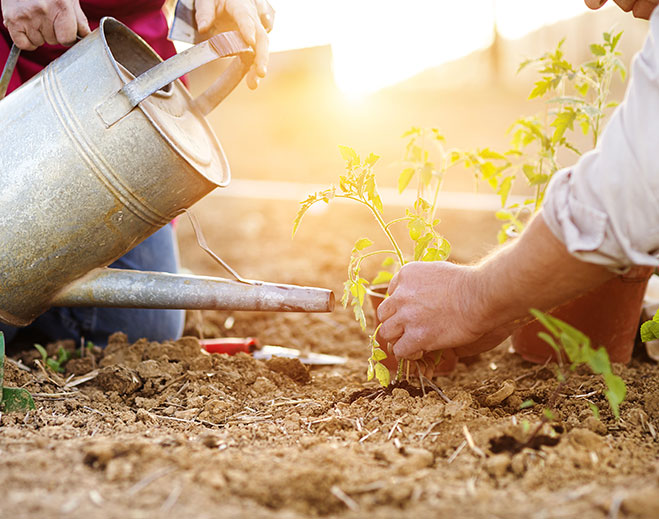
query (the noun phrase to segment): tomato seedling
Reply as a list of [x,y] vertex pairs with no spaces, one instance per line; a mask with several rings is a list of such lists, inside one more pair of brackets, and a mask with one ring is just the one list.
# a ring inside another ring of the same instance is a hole
[[[340,152],[346,164],[344,174],[340,175],[338,184],[312,194],[302,201],[294,222],[293,231],[294,236],[303,217],[311,206],[318,202],[330,203],[333,199],[342,198],[351,200],[363,206],[370,212],[391,247],[387,249],[371,250],[374,243],[370,238],[362,237],[355,242],[348,265],[348,278],[344,285],[343,306],[351,305],[362,329],[366,329],[364,306],[366,295],[371,286],[388,283],[396,272],[408,261],[443,261],[450,255],[450,243],[436,230],[439,223],[437,216],[439,195],[445,173],[464,159],[457,150],[446,149],[444,136],[437,130],[413,127],[402,135],[406,140],[398,183],[398,191],[402,194],[411,184],[416,186],[416,197],[411,207],[406,208],[403,214],[390,220],[385,220],[383,203],[377,187],[375,168],[380,156],[371,153],[364,160],[350,147],[340,146]],[[376,377],[382,386],[387,387],[390,381],[389,370],[381,363],[388,355],[378,344],[375,331],[370,335],[371,355],[369,359],[368,380]],[[374,278],[369,280],[362,273],[363,261],[378,256],[384,256],[380,270]],[[406,250],[394,236],[391,228],[395,225],[406,225],[410,245]],[[397,371],[402,374],[402,362]]]

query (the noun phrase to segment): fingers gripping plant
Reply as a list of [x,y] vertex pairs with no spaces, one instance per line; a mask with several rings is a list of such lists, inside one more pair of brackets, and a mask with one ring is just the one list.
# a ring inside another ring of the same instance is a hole
[[[416,186],[416,197],[412,206],[406,209],[404,215],[390,220],[385,220],[383,204],[378,190],[374,168],[380,157],[372,153],[363,160],[351,147],[340,146],[340,152],[346,164],[345,173],[339,176],[338,186],[333,185],[326,189],[312,194],[302,201],[294,222],[293,234],[294,236],[303,217],[311,206],[320,201],[327,203],[337,198],[348,199],[362,205],[371,213],[391,247],[387,249],[375,250],[369,248],[375,243],[367,237],[359,238],[354,245],[348,267],[348,278],[344,285],[343,306],[352,305],[355,317],[364,331],[366,327],[364,308],[365,297],[370,286],[389,282],[396,271],[409,261],[444,261],[450,253],[450,243],[435,230],[440,221],[437,217],[439,195],[444,175],[448,169],[462,160],[459,152],[445,148],[445,140],[438,130],[413,127],[402,136],[406,141],[402,164],[403,169],[398,178],[398,190],[400,194],[412,184]],[[375,339],[377,329],[370,335],[371,355],[369,359],[368,379],[377,378],[382,386],[388,386],[390,381],[389,370],[380,362],[388,356]],[[364,260],[384,255],[380,270],[374,278],[369,280],[361,273]],[[409,255],[405,253],[392,231],[393,225],[406,225],[411,245]]]
[[[511,148],[504,153],[495,152],[487,148],[464,153],[465,166],[473,169],[477,180],[485,181],[501,198],[501,208],[495,216],[504,222],[498,237],[501,243],[523,231],[525,217],[538,211],[542,205],[548,184],[552,177],[561,167],[561,155],[567,153],[571,164],[582,152],[572,140],[576,124],[585,136],[590,136],[593,149],[597,144],[606,118],[618,103],[610,99],[612,81],[617,73],[624,81],[626,70],[617,48],[622,34],[603,33],[603,42],[590,44],[591,59],[576,67],[565,58],[563,50],[564,39],[560,41],[555,50],[535,59],[526,60],[520,64],[518,71],[534,65],[540,75],[529,95],[529,99],[541,98],[546,100],[546,110],[540,115],[521,118],[515,121],[511,127]],[[521,204],[509,204],[508,199],[516,177],[521,176],[534,193]]]

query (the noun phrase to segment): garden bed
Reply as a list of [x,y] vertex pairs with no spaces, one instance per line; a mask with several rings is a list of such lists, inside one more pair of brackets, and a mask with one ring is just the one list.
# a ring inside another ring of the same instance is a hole
[[[455,372],[421,388],[416,380],[387,392],[365,381],[368,342],[349,311],[339,307],[333,314],[286,314],[231,312],[189,312],[185,338],[173,343],[126,342],[121,334],[114,335],[108,348],[67,367],[77,374],[60,376],[35,368],[28,372],[8,364],[5,384],[26,387],[35,397],[37,409],[28,413],[2,414],[0,428],[0,486],[3,490],[2,517],[151,517],[177,515],[184,517],[440,517],[655,517],[659,516],[659,378],[656,365],[638,356],[627,366],[616,365],[613,370],[626,381],[628,393],[617,422],[606,405],[601,379],[583,371],[571,379],[555,406],[556,422],[546,425],[529,441],[557,381],[551,366],[530,365],[509,352],[506,343],[468,365],[459,364]],[[345,263],[355,238],[371,229],[369,220],[350,210],[321,215],[309,214],[294,242],[289,239],[296,204],[208,198],[197,210],[211,247],[244,276],[272,281],[328,287],[341,294]],[[293,360],[258,361],[242,353],[233,357],[203,354],[195,336],[253,336],[270,343],[347,357],[346,365],[308,368]],[[454,258],[466,262],[486,252],[499,224],[486,215],[448,213],[439,227],[454,244]],[[179,226],[184,266],[201,274],[224,275],[196,245],[185,220]],[[531,398],[539,405],[520,411],[520,403]],[[589,401],[599,406],[601,420],[594,419]]]

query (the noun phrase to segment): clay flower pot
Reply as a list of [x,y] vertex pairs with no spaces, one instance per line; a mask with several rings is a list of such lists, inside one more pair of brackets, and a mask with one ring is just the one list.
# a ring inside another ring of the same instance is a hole
[[[375,320],[379,324],[377,316],[377,309],[386,296],[388,285],[384,284],[381,285],[373,285],[366,290],[374,313]],[[457,364],[458,357],[451,351],[449,355],[444,355],[445,359],[441,360],[435,370],[435,375],[443,374],[447,374],[453,371]],[[380,344],[381,348],[388,353],[388,357],[382,362],[390,371],[394,372],[397,370],[398,364],[393,354],[389,353],[388,344]],[[411,376],[416,376],[416,373],[410,373]]]
[[[618,276],[585,294],[566,303],[552,310],[550,314],[577,328],[589,337],[593,347],[605,346],[611,362],[628,363],[631,358],[642,309],[642,303],[648,281],[653,271],[653,267],[633,267],[627,274]],[[538,333],[546,329],[536,320],[516,330],[512,335],[513,349],[526,360],[535,363],[544,363],[548,359],[557,360],[555,351],[544,341],[538,337]]]

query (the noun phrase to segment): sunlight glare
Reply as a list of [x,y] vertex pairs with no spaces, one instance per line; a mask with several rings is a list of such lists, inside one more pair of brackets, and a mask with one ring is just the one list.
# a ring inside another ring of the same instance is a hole
[[365,0],[357,1],[342,0],[335,2],[344,14],[332,37],[332,51],[335,82],[341,91],[353,98],[372,92],[410,77],[425,69],[460,57],[474,50],[489,46],[493,36],[493,13],[491,0],[477,0],[461,3],[421,0],[409,0],[405,2],[382,0]]
[[411,77],[426,69],[463,57],[472,52],[488,47],[493,39],[495,23],[500,35],[506,39],[517,39],[541,27],[589,11],[582,0],[531,1],[527,0],[462,0],[458,2],[441,0],[337,0],[331,2],[316,0],[269,0],[277,12],[274,32],[270,35],[272,52],[311,46],[331,44],[334,76],[338,88],[353,102],[368,94]]

